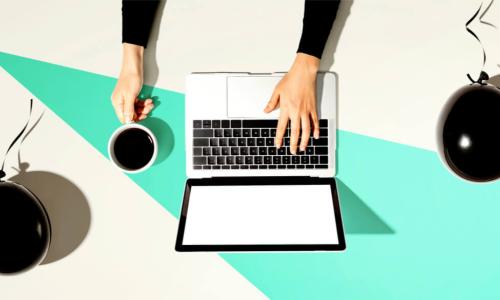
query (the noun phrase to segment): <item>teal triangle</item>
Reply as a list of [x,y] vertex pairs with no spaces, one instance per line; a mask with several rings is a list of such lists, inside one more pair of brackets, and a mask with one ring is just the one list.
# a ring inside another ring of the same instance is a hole
[[[448,173],[434,152],[343,131],[338,131],[338,185],[347,237],[347,250],[339,253],[228,253],[220,255],[258,288],[272,299],[469,299],[500,297],[497,287],[500,277],[500,270],[498,229],[500,225],[500,182],[478,185],[465,182]],[[108,99],[117,79],[0,52],[0,65],[5,69],[100,152],[105,156],[108,136],[119,126]],[[147,125],[162,135],[160,161],[147,172],[129,176],[175,217],[179,214],[185,179],[184,126],[184,94],[150,87],[146,90],[160,102]]]

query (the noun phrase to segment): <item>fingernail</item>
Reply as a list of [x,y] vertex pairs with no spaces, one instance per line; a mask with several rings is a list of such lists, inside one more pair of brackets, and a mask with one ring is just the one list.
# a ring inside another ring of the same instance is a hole
[[300,151],[302,152],[305,151],[305,147],[300,147]]

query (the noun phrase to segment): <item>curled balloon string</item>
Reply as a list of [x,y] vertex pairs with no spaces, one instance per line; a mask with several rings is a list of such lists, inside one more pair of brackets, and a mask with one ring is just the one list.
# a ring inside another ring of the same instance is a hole
[[4,157],[1,168],[0,169],[0,181],[6,175],[4,171],[5,162],[8,154],[11,149],[16,143],[20,138],[25,131],[28,126],[32,114],[33,106],[33,99],[30,99],[30,106],[28,119],[25,125],[19,133],[14,139],[11,143],[6,152],[4,156]]
[[[476,33],[469,28],[469,25],[479,16],[480,23],[490,26],[494,28],[498,28],[493,24],[483,20],[483,18],[489,10],[495,0],[491,0],[483,12],[479,15],[480,12],[483,6],[482,2],[479,7],[472,17],[467,21],[465,25],[467,32],[471,34],[479,43],[481,47],[483,54],[483,58],[482,69],[484,69],[487,59],[486,52],[482,43],[480,39]],[[468,79],[473,83],[485,84],[484,81],[487,81],[489,78],[488,74],[485,71],[481,70],[480,77],[476,80],[472,79],[471,75],[467,74]]]

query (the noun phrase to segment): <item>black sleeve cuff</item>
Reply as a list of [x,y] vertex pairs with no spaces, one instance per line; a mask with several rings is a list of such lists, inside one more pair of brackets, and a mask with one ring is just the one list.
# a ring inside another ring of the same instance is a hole
[[122,43],[129,43],[141,46],[146,47],[149,37],[156,12],[159,4],[159,0],[122,0]]
[[338,9],[340,1],[338,0],[306,0],[305,3],[302,34],[297,52],[305,53],[316,57],[321,58],[324,49],[329,35],[331,31]]

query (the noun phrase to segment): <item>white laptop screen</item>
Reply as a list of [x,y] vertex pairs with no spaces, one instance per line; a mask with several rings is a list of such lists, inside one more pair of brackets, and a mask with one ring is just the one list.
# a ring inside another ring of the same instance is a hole
[[192,186],[189,199],[188,214],[186,220],[182,245],[188,245],[332,245],[339,244],[339,239],[336,224],[331,188],[328,184],[312,184],[307,185],[264,185]]

